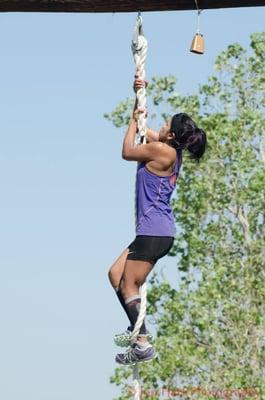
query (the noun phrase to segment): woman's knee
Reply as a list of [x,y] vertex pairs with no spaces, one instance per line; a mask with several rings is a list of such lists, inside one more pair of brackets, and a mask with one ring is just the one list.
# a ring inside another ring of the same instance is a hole
[[118,258],[113,264],[110,268],[108,272],[108,277],[111,284],[114,288],[118,287],[120,283],[121,278],[124,271],[125,264],[127,255],[128,253],[128,249],[125,249]]
[[115,268],[111,267],[108,272],[108,278],[111,284],[114,288],[118,287],[120,282],[120,278],[116,271],[115,272]]

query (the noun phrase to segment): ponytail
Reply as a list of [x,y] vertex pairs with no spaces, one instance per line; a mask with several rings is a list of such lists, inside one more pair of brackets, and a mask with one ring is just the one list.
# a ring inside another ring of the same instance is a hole
[[171,124],[171,131],[175,133],[175,139],[173,144],[176,150],[183,150],[187,149],[190,154],[190,158],[199,161],[205,151],[207,141],[206,134],[202,129],[198,128],[194,121],[188,115],[184,113],[180,113],[173,116]]

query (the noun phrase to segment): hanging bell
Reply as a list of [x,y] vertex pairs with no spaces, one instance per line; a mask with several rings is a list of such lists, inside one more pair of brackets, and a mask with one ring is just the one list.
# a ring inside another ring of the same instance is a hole
[[204,42],[204,38],[202,34],[198,32],[197,32],[194,37],[191,46],[190,51],[197,54],[204,54],[205,45]]

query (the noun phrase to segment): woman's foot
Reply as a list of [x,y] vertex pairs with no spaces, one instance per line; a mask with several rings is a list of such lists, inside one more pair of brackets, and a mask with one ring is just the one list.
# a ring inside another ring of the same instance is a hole
[[150,343],[146,342],[147,343],[143,344],[136,342],[124,353],[120,353],[116,355],[115,361],[120,364],[125,365],[132,365],[141,362],[145,362],[150,361],[156,357],[156,355],[155,351],[153,347]]
[[[127,347],[131,345],[131,338],[132,328],[128,326],[127,330],[120,334],[116,334],[114,337],[114,341],[117,346],[122,347]],[[148,330],[146,335],[137,335],[140,336],[144,336],[148,339],[147,340],[151,341],[153,337],[149,331]]]

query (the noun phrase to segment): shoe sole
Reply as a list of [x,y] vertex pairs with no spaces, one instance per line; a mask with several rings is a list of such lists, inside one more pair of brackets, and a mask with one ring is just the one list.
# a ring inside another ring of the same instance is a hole
[[[131,345],[131,341],[127,339],[120,339],[122,340],[118,339],[117,340],[114,336],[114,342],[117,346],[122,347],[129,347]],[[151,342],[153,338],[153,336],[149,336],[148,335],[147,340]]]
[[117,361],[116,361],[119,365],[124,366],[131,366],[141,363],[151,362],[152,361],[158,357],[157,354],[155,356],[149,359],[141,360],[137,361],[133,363],[127,364],[120,363]]

